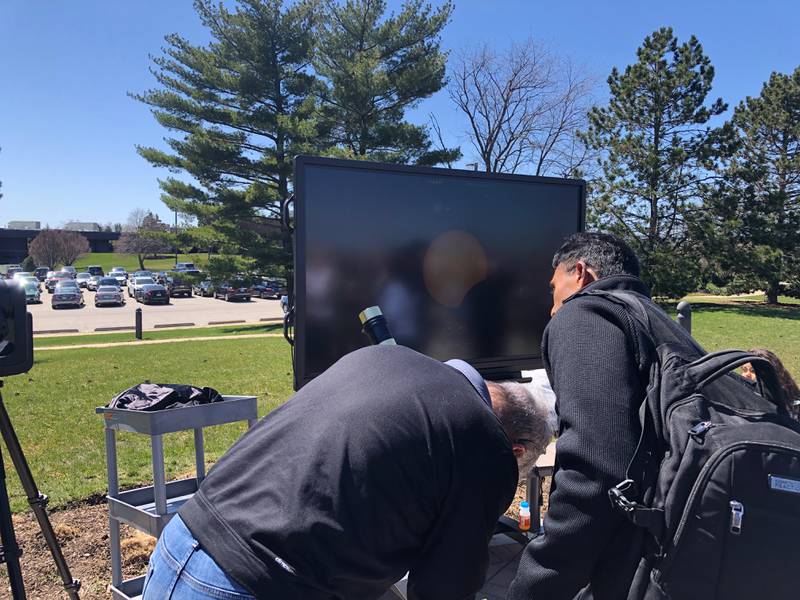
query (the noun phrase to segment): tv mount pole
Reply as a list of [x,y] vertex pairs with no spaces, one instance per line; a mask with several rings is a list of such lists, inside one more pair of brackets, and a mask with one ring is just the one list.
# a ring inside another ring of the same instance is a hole
[[[6,409],[0,392],[0,430],[8,452],[26,495],[63,582],[63,586],[71,600],[79,600],[78,591],[81,585],[79,580],[73,579],[54,532],[46,511],[48,497],[38,490]],[[25,600],[26,596],[19,558],[21,554],[15,535],[6,483],[5,469],[0,454],[0,535],[2,539],[0,550],[0,563],[6,562],[13,600]],[[4,385],[0,379],[0,388]]]

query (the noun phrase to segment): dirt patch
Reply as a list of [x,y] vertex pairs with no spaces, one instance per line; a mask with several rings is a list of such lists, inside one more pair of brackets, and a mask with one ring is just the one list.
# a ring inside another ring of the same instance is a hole
[[[108,592],[111,576],[108,536],[109,524],[106,503],[80,505],[70,509],[51,512],[50,517],[67,563],[74,577],[82,581],[80,593],[81,600],[109,599],[112,595]],[[62,586],[58,572],[33,514],[29,511],[14,516],[14,523],[19,545],[22,549],[21,565],[28,599],[60,600],[68,597]],[[148,558],[155,544],[155,539],[126,526],[122,526],[123,578],[127,579],[139,576],[145,573]],[[11,599],[6,569],[0,566],[0,600]]]

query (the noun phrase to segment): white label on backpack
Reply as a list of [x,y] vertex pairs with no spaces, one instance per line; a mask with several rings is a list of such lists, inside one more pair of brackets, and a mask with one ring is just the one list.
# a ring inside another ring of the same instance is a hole
[[779,477],[772,475],[768,476],[770,488],[774,490],[792,493],[796,494],[800,494],[800,480],[797,480]]

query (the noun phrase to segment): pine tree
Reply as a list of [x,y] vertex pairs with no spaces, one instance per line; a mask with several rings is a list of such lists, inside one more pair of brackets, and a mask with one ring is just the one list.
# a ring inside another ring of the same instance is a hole
[[330,125],[330,141],[346,156],[402,163],[434,164],[456,160],[460,155],[459,149],[443,149],[434,151],[426,127],[412,124],[405,120],[405,112],[445,86],[445,67],[447,56],[440,48],[440,34],[449,20],[453,7],[449,2],[435,10],[420,0],[406,0],[398,14],[386,15],[386,0],[347,0],[343,5],[329,0],[318,30],[318,48],[314,62],[317,73],[325,82],[321,97],[326,122]]
[[719,281],[735,292],[765,290],[768,303],[777,303],[779,292],[800,297],[800,66],[791,74],[772,73],[758,97],[748,97],[736,108],[732,121],[738,136],[738,148],[725,174],[724,183],[708,207],[708,216],[713,223],[712,238],[715,244]]
[[281,0],[240,0],[233,10],[209,0],[195,0],[195,8],[214,39],[207,46],[196,46],[177,34],[168,35],[162,56],[154,57],[153,73],[161,87],[133,96],[151,106],[155,119],[174,135],[168,140],[169,152],[150,147],[137,147],[140,154],[154,166],[163,167],[190,177],[170,177],[161,181],[164,203],[171,209],[195,217],[199,225],[213,227],[229,243],[264,266],[290,261],[281,239],[281,204],[289,195],[294,155],[312,150],[318,136],[314,90],[316,82],[310,66],[318,8],[313,0],[287,4]]
[[730,150],[731,127],[710,128],[709,121],[727,109],[721,98],[705,105],[713,83],[714,69],[695,36],[680,45],[670,28],[663,28],[646,37],[637,54],[637,61],[620,73],[615,67],[608,79],[610,98],[607,106],[593,108],[589,114],[590,126],[584,137],[588,145],[602,154],[599,165],[603,176],[591,183],[590,217],[599,228],[622,236],[635,248],[643,262],[644,277],[654,295],[679,296],[695,287],[698,276],[698,259],[689,238],[693,213],[708,194],[720,161]]

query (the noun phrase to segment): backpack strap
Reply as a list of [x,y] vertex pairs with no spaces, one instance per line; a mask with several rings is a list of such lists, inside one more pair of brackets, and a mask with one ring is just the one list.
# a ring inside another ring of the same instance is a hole
[[723,350],[706,355],[688,365],[686,371],[692,382],[699,388],[704,387],[745,364],[750,363],[756,373],[764,398],[776,405],[780,409],[786,409],[785,395],[779,383],[778,377],[773,365],[765,358],[740,350]]

